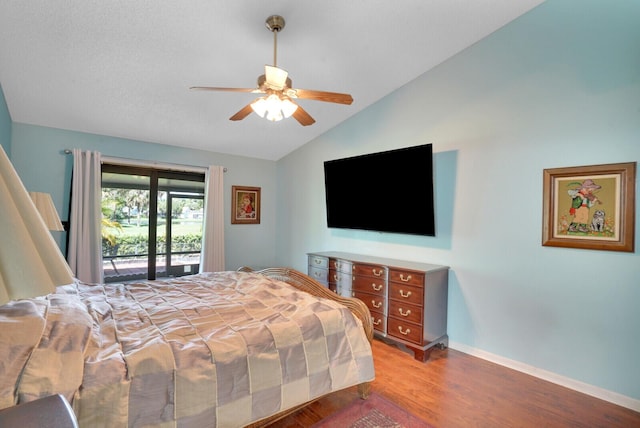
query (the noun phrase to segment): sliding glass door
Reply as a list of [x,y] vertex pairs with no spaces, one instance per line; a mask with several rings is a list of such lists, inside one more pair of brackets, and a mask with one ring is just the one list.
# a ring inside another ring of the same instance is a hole
[[198,272],[203,227],[204,201],[204,174],[179,172],[126,166],[104,164],[102,170],[102,245],[105,282],[125,281],[135,279],[151,279],[180,276]]

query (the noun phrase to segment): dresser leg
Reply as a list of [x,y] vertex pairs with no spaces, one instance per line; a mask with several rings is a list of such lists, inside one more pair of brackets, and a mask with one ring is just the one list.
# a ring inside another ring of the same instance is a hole
[[408,346],[414,353],[414,358],[419,361],[424,362],[425,362],[429,359],[432,348],[429,348],[425,350]]

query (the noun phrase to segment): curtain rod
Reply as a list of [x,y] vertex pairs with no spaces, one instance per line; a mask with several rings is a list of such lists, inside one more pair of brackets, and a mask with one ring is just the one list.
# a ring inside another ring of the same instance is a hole
[[[201,167],[178,164],[167,163],[138,160],[123,158],[106,156],[102,156],[101,159],[102,163],[107,163],[120,165],[133,166],[153,167],[170,170],[174,170],[186,172],[205,173],[209,169],[206,167]],[[64,154],[73,154],[72,150],[68,149],[64,149]],[[227,168],[225,166],[222,171],[227,172]]]

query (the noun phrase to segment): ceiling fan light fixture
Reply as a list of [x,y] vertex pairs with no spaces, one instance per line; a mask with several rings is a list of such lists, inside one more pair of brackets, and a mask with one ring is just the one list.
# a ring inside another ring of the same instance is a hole
[[251,108],[257,115],[270,121],[279,121],[290,116],[297,110],[298,106],[289,99],[282,99],[276,94],[271,94],[266,97],[259,98],[251,104]]

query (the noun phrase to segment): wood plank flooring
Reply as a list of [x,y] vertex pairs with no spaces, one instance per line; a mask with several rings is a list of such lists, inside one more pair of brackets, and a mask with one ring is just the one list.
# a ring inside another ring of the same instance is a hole
[[[376,369],[376,379],[372,384],[372,390],[395,402],[437,428],[477,427],[590,427],[625,428],[640,427],[640,413],[481,359],[450,349],[434,350],[426,363],[418,362],[405,351],[376,339],[373,344],[374,361]],[[308,427],[333,413],[357,398],[357,391],[355,387],[319,400],[272,426],[286,428]]]

